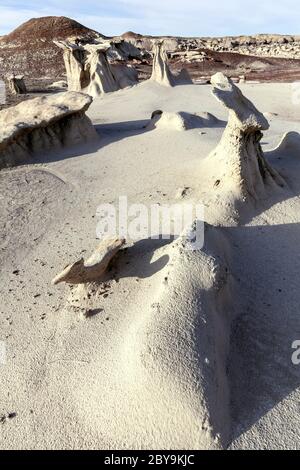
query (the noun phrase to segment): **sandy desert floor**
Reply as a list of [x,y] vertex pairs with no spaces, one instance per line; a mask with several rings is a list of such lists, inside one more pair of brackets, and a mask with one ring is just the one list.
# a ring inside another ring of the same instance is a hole
[[[287,186],[280,191],[271,192],[242,214],[239,223],[223,213],[222,201],[213,199],[212,176],[215,170],[205,159],[221,138],[229,113],[212,95],[210,85],[188,85],[167,88],[149,81],[132,88],[106,95],[94,101],[88,113],[100,135],[99,144],[41,158],[34,163],[0,172],[0,229],[1,271],[0,340],[6,343],[7,362],[1,366],[0,405],[0,449],[39,449],[97,448],[102,449],[169,449],[228,448],[233,449],[300,448],[299,432],[300,368],[291,362],[293,340],[300,339],[300,295],[299,282],[300,260],[300,151],[268,153],[287,131],[300,131],[300,110],[293,102],[291,84],[240,84],[242,91],[268,118],[271,128],[263,134],[262,146],[267,158],[285,179]],[[202,201],[205,206],[205,219],[209,223],[203,252],[180,256],[179,241],[145,239],[127,245],[115,261],[109,278],[95,297],[86,296],[83,288],[53,287],[50,280],[67,264],[92,251],[96,245],[97,206],[103,203],[117,203],[119,195],[126,195],[131,203],[176,203],[183,187],[181,202]],[[192,113],[210,112],[220,120],[216,125],[179,132],[171,129],[145,129],[152,113],[156,109]],[[215,263],[225,266],[231,284],[225,293],[216,288]],[[79,297],[81,307],[93,313],[85,319],[76,304]]]

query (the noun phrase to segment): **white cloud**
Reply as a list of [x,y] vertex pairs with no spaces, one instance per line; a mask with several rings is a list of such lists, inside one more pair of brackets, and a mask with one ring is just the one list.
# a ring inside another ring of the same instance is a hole
[[127,30],[133,30],[146,34],[165,34],[202,36],[213,35],[211,36],[230,34],[252,34],[262,32],[297,33],[300,8],[299,0],[252,0],[248,3],[234,0],[208,2],[208,0],[113,0],[87,0],[83,1],[69,0],[45,0],[42,4],[38,1],[32,1],[2,0],[0,8],[0,34],[7,33],[24,21],[34,16],[57,15],[69,16],[107,35],[119,34]]

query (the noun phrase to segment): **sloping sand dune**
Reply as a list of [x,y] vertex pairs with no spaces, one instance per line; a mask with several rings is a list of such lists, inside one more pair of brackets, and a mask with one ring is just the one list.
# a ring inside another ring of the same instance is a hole
[[[95,100],[87,113],[101,136],[99,146],[82,155],[82,148],[39,158],[39,163],[0,171],[1,206],[1,251],[3,262],[1,272],[1,340],[6,343],[7,363],[1,366],[0,407],[0,448],[162,448],[166,449],[231,448],[300,448],[297,434],[299,391],[299,368],[291,362],[291,343],[300,336],[298,273],[299,269],[298,242],[300,238],[300,163],[295,149],[299,140],[287,138],[277,147],[285,132],[299,132],[300,112],[291,102],[289,85],[242,85],[241,89],[260,111],[274,114],[270,127],[260,141],[268,165],[281,177],[285,185],[258,192],[256,199],[250,195],[237,206],[231,206],[226,187],[215,183],[228,175],[214,154],[224,133],[229,111],[211,95],[211,86],[164,87],[149,81],[132,89],[119,91]],[[170,204],[177,202],[179,192],[186,201],[202,201],[205,207],[205,243],[202,250],[185,250],[185,239],[155,240],[144,238],[121,249],[103,283],[74,286],[51,286],[51,279],[67,264],[84,257],[96,248],[97,206],[103,203],[117,203],[120,195],[127,195],[129,202]],[[152,129],[146,128],[154,110],[202,116],[209,112],[218,119],[218,125],[194,126],[183,133],[167,127]]]

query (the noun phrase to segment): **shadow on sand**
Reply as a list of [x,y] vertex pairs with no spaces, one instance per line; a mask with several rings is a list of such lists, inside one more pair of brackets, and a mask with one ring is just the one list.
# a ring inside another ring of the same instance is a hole
[[[112,123],[96,123],[94,126],[100,138],[97,140],[65,149],[58,149],[43,155],[39,155],[32,158],[28,163],[48,163],[91,154],[97,153],[100,149],[119,141],[141,135],[148,132],[153,132],[154,130],[146,127],[150,123],[150,119],[145,120],[137,120]],[[209,127],[220,128],[226,126],[226,122],[219,120],[212,124],[207,118],[207,124],[205,118],[194,116],[188,113],[182,113],[192,124],[189,130],[196,129],[205,129]],[[203,121],[201,125],[201,120]]]
[[163,239],[161,234],[159,239],[153,239],[149,238],[138,241],[131,246],[120,251],[115,262],[113,259],[112,267],[115,279],[128,278],[132,277],[135,278],[144,279],[152,276],[163,269],[169,263],[169,255],[161,255],[157,260],[152,261],[153,256],[157,250],[173,242],[174,241],[174,237],[170,235],[164,239]]
[[237,438],[248,430],[264,416],[293,392],[300,387],[300,367],[293,364],[291,358],[293,351],[292,342],[300,338],[300,294],[299,283],[300,261],[299,251],[300,241],[300,223],[278,225],[228,228],[223,229],[231,244],[233,256],[232,273],[239,286],[238,298],[240,315],[233,322],[231,332],[231,350],[228,362],[228,370],[231,394],[232,440]]

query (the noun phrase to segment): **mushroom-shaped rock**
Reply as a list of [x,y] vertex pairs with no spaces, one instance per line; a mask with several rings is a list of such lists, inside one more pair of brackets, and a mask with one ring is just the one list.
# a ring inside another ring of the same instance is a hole
[[72,43],[68,41],[54,41],[55,44],[63,50],[63,56],[66,69],[68,88],[69,91],[81,91],[89,85],[90,79],[90,74],[86,67],[86,53],[83,47],[76,43]]
[[71,284],[80,284],[101,281],[101,280],[107,269],[109,264],[123,245],[125,244],[125,239],[106,239],[101,242],[96,250],[86,262],[83,258],[72,264],[67,266],[62,272],[53,279],[52,283],[55,285],[64,282]]
[[85,113],[92,102],[92,98],[86,94],[73,92],[66,92],[48,96],[44,96],[21,102],[17,105],[0,111],[0,168],[7,167],[26,162],[37,155],[49,153],[59,148],[65,148],[97,140],[99,137],[92,123]]
[[120,87],[113,74],[109,63],[107,59],[106,53],[108,49],[108,46],[104,46],[86,45],[85,48],[87,54],[86,59],[86,68],[89,72],[89,78],[90,80],[86,90],[88,94],[94,97],[98,96],[104,93],[107,93],[117,91]]
[[162,85],[169,86],[175,86],[175,80],[169,68],[168,63],[168,59],[166,50],[163,42],[156,42],[154,46],[154,50],[153,67],[152,71],[151,80],[155,81]]
[[8,77],[8,86],[11,93],[15,95],[22,94],[26,94],[27,92],[26,86],[24,80],[24,76],[22,75],[12,75]]
[[285,185],[284,181],[280,175],[270,166],[264,157],[260,142],[263,130],[267,130],[269,127],[268,121],[242,93],[240,89],[228,78],[221,73],[217,73],[211,79],[213,95],[229,109],[229,118],[227,126],[217,147],[209,157],[215,160],[214,166],[217,170],[216,180],[221,181],[218,185],[218,190],[227,189],[231,188],[234,192],[238,191],[238,198],[245,200],[249,195],[256,199],[264,192],[266,186],[281,187]]

